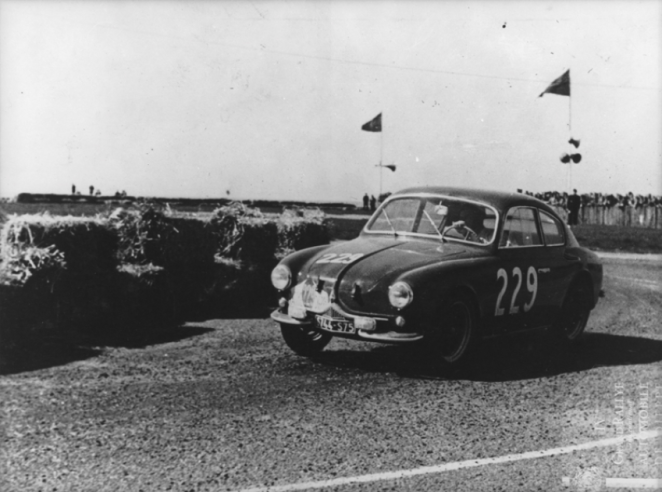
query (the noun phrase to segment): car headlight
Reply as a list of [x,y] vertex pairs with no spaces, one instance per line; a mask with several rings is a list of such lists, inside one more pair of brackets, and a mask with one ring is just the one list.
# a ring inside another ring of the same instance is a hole
[[292,275],[290,270],[286,265],[278,264],[274,269],[271,274],[271,279],[273,286],[277,289],[282,291],[286,289],[290,286],[291,280]]
[[389,287],[388,292],[389,301],[391,305],[399,309],[403,308],[410,304],[413,300],[413,292],[411,288],[407,283],[402,281],[398,281]]

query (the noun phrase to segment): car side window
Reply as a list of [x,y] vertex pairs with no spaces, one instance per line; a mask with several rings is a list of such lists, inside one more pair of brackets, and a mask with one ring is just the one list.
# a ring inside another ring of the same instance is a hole
[[527,207],[518,207],[509,210],[506,216],[504,227],[500,238],[499,247],[506,248],[516,247],[535,246],[542,245],[540,233],[536,220],[534,209]]
[[565,237],[561,223],[556,219],[547,213],[539,209],[539,214],[546,245],[550,246],[557,245],[563,245],[565,242]]

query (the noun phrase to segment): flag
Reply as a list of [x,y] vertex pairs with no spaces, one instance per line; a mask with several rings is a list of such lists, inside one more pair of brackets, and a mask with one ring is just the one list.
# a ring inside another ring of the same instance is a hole
[[538,97],[542,97],[545,93],[549,93],[561,95],[570,96],[570,70],[568,69],[565,73],[553,81]]
[[374,118],[370,121],[364,124],[361,128],[362,130],[372,132],[382,132],[382,119],[381,121],[382,114],[380,113]]
[[580,144],[580,140],[576,140],[572,138],[567,142],[571,144],[576,148],[578,148]]
[[390,165],[384,165],[383,167],[389,168],[391,171],[395,172],[396,169],[396,165],[392,164],[388,164]]

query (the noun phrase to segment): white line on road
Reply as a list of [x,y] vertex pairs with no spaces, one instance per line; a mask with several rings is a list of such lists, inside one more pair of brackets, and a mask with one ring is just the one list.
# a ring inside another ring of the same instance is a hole
[[662,430],[651,430],[641,433],[633,434],[580,444],[539,451],[535,451],[490,458],[478,459],[396,471],[363,475],[352,477],[345,477],[327,480],[243,489],[235,492],[285,492],[310,489],[314,489],[358,483],[366,483],[387,480],[392,480],[422,475],[436,474],[444,472],[487,465],[496,464],[568,454],[578,451],[611,446],[630,441],[651,439],[662,435]]
[[651,280],[636,278],[609,275],[608,278],[622,280],[630,282],[640,287],[652,289],[662,289],[662,283]]
[[606,478],[606,487],[611,488],[647,489],[654,489],[662,487],[662,479],[628,478]]

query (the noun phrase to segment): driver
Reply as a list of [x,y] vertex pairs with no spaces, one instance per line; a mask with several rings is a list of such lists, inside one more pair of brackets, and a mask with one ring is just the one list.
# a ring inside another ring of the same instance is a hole
[[486,216],[484,211],[481,208],[473,206],[466,206],[461,209],[459,215],[459,220],[463,221],[465,226],[466,234],[465,238],[470,241],[480,242],[482,243],[486,242],[484,234],[484,221]]

